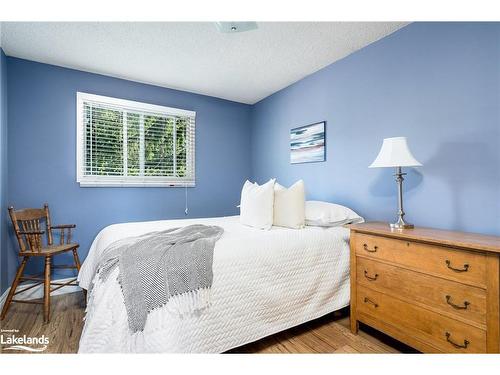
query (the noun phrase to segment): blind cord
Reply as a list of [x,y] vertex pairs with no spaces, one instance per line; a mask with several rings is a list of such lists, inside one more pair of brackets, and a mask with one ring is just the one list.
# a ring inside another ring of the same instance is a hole
[[186,217],[188,214],[188,188],[186,183],[185,186],[185,212],[184,210]]

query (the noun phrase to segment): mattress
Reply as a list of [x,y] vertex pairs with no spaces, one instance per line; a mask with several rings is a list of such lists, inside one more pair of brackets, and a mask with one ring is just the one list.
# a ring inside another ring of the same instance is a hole
[[157,308],[149,313],[144,330],[133,334],[129,330],[123,297],[117,279],[118,269],[104,282],[97,278],[88,300],[85,321],[79,347],[80,353],[136,352],[220,353],[314,319],[349,305],[349,230],[341,227],[330,228],[308,227],[300,230],[274,227],[269,232],[241,225],[238,216],[216,218],[172,220],[116,224],[104,228],[95,239],[78,276],[79,285],[87,289],[91,284],[100,254],[111,243],[122,238],[195,223],[222,226],[224,233],[214,248],[212,298],[212,305],[201,313],[181,318],[169,312],[166,307]]

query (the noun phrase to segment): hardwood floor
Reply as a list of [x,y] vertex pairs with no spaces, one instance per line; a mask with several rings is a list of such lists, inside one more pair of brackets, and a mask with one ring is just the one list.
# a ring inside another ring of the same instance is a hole
[[[362,325],[359,335],[352,335],[349,329],[349,322],[348,309],[344,309],[316,320],[232,350],[228,353],[401,353],[412,353],[416,351],[383,334]],[[84,304],[82,292],[56,296],[52,298],[52,316],[49,324],[43,324],[43,312],[39,305],[13,304],[5,320],[0,323],[0,329],[4,330],[3,335],[10,335],[5,330],[17,330],[16,336],[38,337],[45,334],[49,339],[48,349],[43,353],[77,353],[79,340],[83,326]],[[5,351],[0,344],[0,353],[13,353],[17,351]]]
[[417,351],[390,337],[367,326],[360,325],[359,335],[353,335],[350,331],[349,324],[349,310],[346,308],[315,320],[265,338],[238,348],[233,349],[228,353],[290,353],[294,354],[305,353],[378,353],[382,354],[393,353],[417,353]]
[[[46,324],[43,321],[43,310],[42,305],[38,305],[13,303],[10,308],[5,319],[0,322],[0,329],[5,337],[8,333],[4,330],[19,330],[14,334],[17,336],[39,337],[45,335],[49,340],[48,348],[43,353],[76,353],[83,325],[83,320],[85,308],[83,295],[82,291],[55,296],[51,298],[51,316],[50,323]],[[0,345],[0,353],[16,353],[15,350],[4,351],[3,348],[10,345]],[[16,351],[19,353],[26,353],[23,351]]]

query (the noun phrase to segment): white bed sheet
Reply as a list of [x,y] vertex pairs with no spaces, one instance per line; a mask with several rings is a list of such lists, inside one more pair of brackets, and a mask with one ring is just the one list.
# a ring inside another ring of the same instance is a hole
[[225,232],[214,248],[212,298],[212,305],[200,315],[183,318],[173,315],[164,307],[156,309],[149,314],[144,331],[133,334],[129,332],[123,296],[116,280],[118,269],[103,284],[97,279],[92,294],[89,298],[84,328],[80,341],[79,352],[186,352],[219,353],[303,323],[349,305],[349,262],[348,229],[340,227],[331,228],[309,227],[300,230],[275,227],[268,231],[259,230],[241,225],[238,216],[216,218],[173,220],[117,224],[109,226],[102,230],[95,239],[78,277],[80,285],[85,288],[89,287],[100,254],[111,243],[122,238],[143,234],[148,232],[197,223],[222,226]]

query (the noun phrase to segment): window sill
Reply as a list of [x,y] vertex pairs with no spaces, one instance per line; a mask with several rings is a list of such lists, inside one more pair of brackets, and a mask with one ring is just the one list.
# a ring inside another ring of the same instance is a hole
[[171,188],[180,187],[195,187],[195,182],[130,182],[108,181],[78,181],[80,187],[173,187]]

